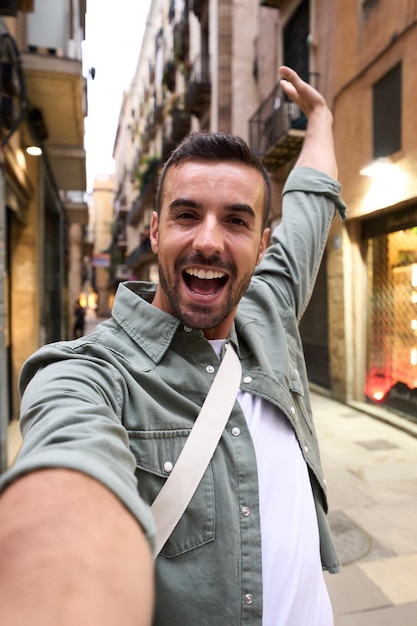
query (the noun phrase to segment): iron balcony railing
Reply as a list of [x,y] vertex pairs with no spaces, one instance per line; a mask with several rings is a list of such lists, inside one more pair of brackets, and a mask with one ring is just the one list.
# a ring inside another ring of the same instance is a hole
[[[307,124],[307,120],[298,105],[289,100],[282,89],[279,81],[268,96],[261,104],[249,121],[249,144],[251,148],[263,161],[267,167],[276,168],[286,163],[298,153],[302,144]],[[310,73],[309,78],[310,85],[317,82],[317,75]]]
[[209,55],[201,53],[193,61],[187,86],[185,97],[185,106],[186,110],[199,117],[205,109],[209,106],[211,95],[210,60]]
[[208,0],[192,0],[192,7],[193,11],[199,20],[201,21],[203,16],[204,11],[207,6],[208,2]]

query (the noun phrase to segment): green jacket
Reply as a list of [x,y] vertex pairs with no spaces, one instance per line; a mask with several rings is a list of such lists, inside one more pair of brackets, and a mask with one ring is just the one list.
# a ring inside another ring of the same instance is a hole
[[[69,467],[88,473],[109,487],[140,522],[152,543],[154,528],[149,507],[168,475],[164,468],[165,462],[175,463],[211,385],[220,362],[201,331],[184,327],[177,319],[150,305],[156,285],[132,282],[119,285],[111,319],[99,325],[93,333],[78,340],[46,345],[28,360],[21,373],[23,448],[15,465],[2,479],[3,486],[22,474],[40,467]],[[340,568],[327,520],[325,486],[310,406],[308,384],[298,325],[310,297],[336,207],[343,212],[338,183],[320,172],[306,168],[294,168],[284,188],[283,221],[273,234],[273,241],[240,304],[230,339],[239,355],[243,371],[241,388],[276,404],[292,424],[308,467],[317,511],[323,567],[335,573]],[[201,624],[262,626],[262,580],[261,545],[256,462],[252,441],[240,405],[236,402],[217,450],[187,510],[156,561],[157,598],[154,624],[190,626]],[[242,508],[250,506],[251,516],[241,514]],[[253,601],[246,605],[245,594],[251,594]]]

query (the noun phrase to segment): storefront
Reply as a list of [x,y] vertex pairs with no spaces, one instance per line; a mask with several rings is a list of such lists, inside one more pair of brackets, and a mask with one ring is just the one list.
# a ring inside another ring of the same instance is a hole
[[368,302],[367,354],[365,394],[368,401],[379,404],[417,421],[417,206],[411,206],[363,223],[363,238],[367,242]]

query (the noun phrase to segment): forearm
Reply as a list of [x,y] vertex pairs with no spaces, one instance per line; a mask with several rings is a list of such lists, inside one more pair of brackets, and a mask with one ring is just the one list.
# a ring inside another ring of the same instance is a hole
[[284,66],[279,69],[283,78],[282,86],[286,94],[301,108],[308,120],[307,129],[302,148],[295,166],[303,166],[320,170],[333,178],[337,178],[337,164],[335,154],[333,132],[333,116],[321,94],[315,90],[312,86],[305,82],[290,68]]
[[334,148],[333,133],[333,117],[327,106],[318,109],[311,114],[308,120],[308,124],[306,133],[301,151],[294,167],[301,166],[310,167],[321,171],[336,179],[337,177],[337,165]]
[[69,626],[83,624],[96,625],[145,626],[151,623],[153,599],[153,563],[151,551],[147,541],[136,521],[111,492],[94,480],[80,473],[64,470],[44,470],[23,477],[7,489],[0,499],[0,600],[2,623],[12,626],[29,623],[33,626]]

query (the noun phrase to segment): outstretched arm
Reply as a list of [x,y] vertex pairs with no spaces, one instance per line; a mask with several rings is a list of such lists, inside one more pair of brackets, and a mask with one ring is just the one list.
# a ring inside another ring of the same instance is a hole
[[137,522],[109,490],[90,477],[73,471],[57,469],[39,470],[20,479],[6,489],[0,500],[0,591],[1,623],[10,626],[29,624],[33,626],[78,626],[82,624],[102,626],[150,626],[152,617],[153,591],[153,561],[149,545]]
[[310,85],[301,79],[295,71],[286,66],[281,66],[280,71],[282,78],[281,84],[288,97],[299,106],[308,119],[308,125],[302,149],[295,165],[310,167],[324,172],[333,178],[337,178],[337,164],[334,150],[333,131],[333,116],[327,105],[326,101],[320,93]]

